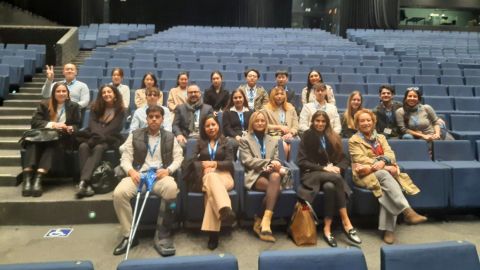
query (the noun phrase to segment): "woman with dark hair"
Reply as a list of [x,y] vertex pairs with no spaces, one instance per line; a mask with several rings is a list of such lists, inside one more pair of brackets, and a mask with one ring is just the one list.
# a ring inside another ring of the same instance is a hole
[[259,209],[259,216],[261,215],[261,211],[264,210],[261,218],[256,216],[254,221],[253,230],[261,240],[269,242],[276,242],[271,229],[271,221],[273,213],[281,188],[281,178],[285,172],[282,172],[282,165],[278,157],[278,144],[276,140],[267,134],[268,121],[265,112],[261,111],[257,111],[251,114],[249,123],[248,132],[240,142],[240,159],[245,169],[245,187],[250,190],[265,192],[262,209]]
[[113,68],[111,74],[112,78],[112,82],[111,84],[117,88],[122,96],[124,105],[124,106],[127,110],[130,104],[130,89],[128,85],[126,85],[122,84],[123,79],[124,77],[124,73],[123,69],[116,67],[117,68]]
[[403,192],[409,195],[417,195],[420,191],[407,174],[401,173],[394,154],[385,136],[377,133],[375,128],[376,122],[376,116],[371,110],[363,109],[357,112],[354,117],[354,121],[358,132],[349,139],[349,151],[351,156],[353,180],[354,184],[360,187],[369,189],[377,199],[380,205],[378,229],[384,232],[383,237],[383,241],[388,244],[393,244],[395,240],[394,232],[396,225],[396,219],[399,214],[403,213],[406,223],[413,225],[425,222],[427,218],[418,214],[412,209]]
[[[135,102],[136,108],[140,108],[146,105],[147,101],[146,96],[146,90],[149,89],[156,87],[154,88],[159,88],[158,85],[158,81],[155,75],[151,72],[147,72],[144,76],[142,80],[141,89],[137,89],[135,92]],[[160,89],[160,94],[157,105],[162,106],[163,104],[163,94],[161,90]]]
[[337,209],[341,219],[344,232],[349,240],[356,244],[360,244],[361,241],[349,218],[346,207],[346,196],[352,193],[344,179],[345,170],[349,167],[349,160],[345,157],[340,136],[335,133],[331,127],[329,118],[326,112],[319,110],[313,114],[310,127],[304,134],[299,148],[298,159],[298,165],[302,173],[301,184],[297,192],[298,196],[303,200],[312,203],[320,190],[324,192],[323,202],[324,208],[324,218],[323,239],[332,247],[336,247],[337,243],[335,238],[331,231],[331,226],[333,217]]
[[400,132],[396,121],[395,114],[396,110],[402,107],[402,103],[398,101],[393,100],[395,93],[395,87],[388,85],[382,85],[379,89],[379,94],[380,100],[379,104],[375,107],[373,111],[376,115],[377,119],[376,129],[378,133],[383,134],[387,138],[398,138]]
[[[315,95],[314,91],[313,86],[314,85],[318,83],[324,83],[320,72],[316,70],[312,70],[308,73],[307,78],[307,86],[302,90],[301,95],[301,100],[303,105],[315,101]],[[325,83],[327,90],[327,92],[326,92],[328,103],[335,105],[335,99],[333,90],[331,86],[326,84]]]
[[235,89],[231,94],[227,105],[222,117],[223,132],[226,137],[230,139],[234,153],[236,153],[238,148],[239,143],[242,137],[248,128],[249,124],[249,120],[252,113],[249,109],[247,100],[244,93],[241,89]]
[[80,172],[80,181],[77,193],[77,198],[81,198],[94,195],[90,182],[91,177],[95,168],[100,164],[104,152],[108,149],[118,149],[123,140],[120,134],[124,124],[125,115],[125,109],[123,105],[122,97],[117,88],[111,85],[104,85],[100,87],[99,94],[91,107],[88,128],[77,135],[77,139],[80,143],[79,148]]
[[233,152],[231,147],[227,140],[222,134],[218,120],[214,115],[208,115],[202,119],[200,129],[200,136],[194,156],[195,179],[191,179],[191,189],[196,192],[204,192],[205,210],[201,230],[209,233],[208,248],[212,250],[217,248],[220,228],[222,223],[225,225],[232,225],[235,220],[235,216],[228,193],[234,187],[233,174]]
[[402,134],[403,132],[403,139],[422,139],[430,142],[434,140],[449,139],[449,140],[453,139],[451,135],[447,133],[442,139],[441,126],[444,122],[439,118],[437,116],[433,108],[427,104],[421,104],[422,98],[422,94],[417,87],[409,87],[405,93],[403,101],[403,106],[396,111],[396,122]]
[[210,76],[212,84],[209,89],[206,89],[204,95],[204,103],[211,105],[215,113],[224,110],[228,102],[229,98],[229,91],[226,89],[224,89],[222,84],[223,76],[220,71],[213,71]]
[[170,89],[168,98],[167,103],[167,107],[171,110],[169,111],[174,112],[176,106],[182,104],[186,103],[187,97],[187,88],[189,79],[189,75],[188,72],[180,72],[177,76],[176,87]]
[[363,102],[363,98],[361,92],[355,89],[349,96],[347,103],[346,110],[343,115],[342,122],[341,120],[342,125],[341,138],[349,138],[354,135],[357,131],[354,124],[354,116],[357,111],[363,108],[362,106]]
[[23,177],[22,196],[30,196],[37,197],[41,196],[43,192],[42,185],[42,178],[51,168],[53,164],[54,156],[62,153],[67,148],[72,147],[72,134],[77,131],[81,121],[81,117],[80,108],[78,104],[70,100],[69,92],[66,84],[60,82],[54,84],[52,90],[50,99],[40,103],[31,121],[31,129],[48,128],[55,129],[61,134],[60,140],[48,142],[32,142],[24,141],[24,145],[26,152],[23,167]]

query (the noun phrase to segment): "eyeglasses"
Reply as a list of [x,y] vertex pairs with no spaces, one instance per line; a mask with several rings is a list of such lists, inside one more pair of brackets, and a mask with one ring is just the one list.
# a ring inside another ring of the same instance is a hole
[[155,97],[160,95],[154,93],[150,93],[146,95],[149,96],[154,96]]
[[405,90],[410,91],[420,91],[419,87],[409,87]]

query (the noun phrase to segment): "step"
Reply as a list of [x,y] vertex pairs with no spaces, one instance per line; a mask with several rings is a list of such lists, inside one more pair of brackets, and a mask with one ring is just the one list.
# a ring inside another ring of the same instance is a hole
[[17,166],[6,167],[4,166],[0,166],[0,189],[1,187],[2,186],[14,186],[18,184],[17,181],[17,177],[22,171],[22,167],[17,165]]
[[27,99],[29,100],[5,100],[4,102],[4,106],[15,107],[23,107],[25,106],[35,108],[38,106],[39,102],[39,100],[33,100]]
[[7,97],[7,99],[12,100],[39,100],[44,99],[40,92],[38,88],[37,87],[36,92],[23,92],[23,88],[22,90],[21,88],[19,93],[11,94]]
[[20,137],[0,137],[0,149],[9,150],[20,150],[20,145],[18,141],[19,141]]
[[0,108],[0,115],[14,115],[25,116],[27,115],[31,117],[35,111],[36,109],[36,107],[11,107],[3,106],[1,107]]
[[0,115],[0,125],[29,125],[31,121],[32,117],[32,116],[25,115],[27,116],[9,115]]
[[0,150],[0,164],[3,166],[21,166],[20,151],[16,150]]
[[26,83],[20,88],[22,89],[24,87],[36,87],[40,89],[41,89],[44,84],[45,80],[45,78],[43,81],[37,82],[32,82],[34,81]]
[[[61,182],[44,181],[44,194],[40,197],[21,197],[21,185],[14,187],[0,187],[0,212],[3,216],[0,220],[0,225],[50,225],[100,223],[118,223],[113,206],[112,197],[112,193],[102,194],[80,200],[75,198],[75,193],[76,189],[72,181],[67,181],[65,180]],[[91,211],[95,213],[95,218],[90,216]]]
[[[28,130],[32,127],[29,125],[1,125],[0,128],[0,137],[21,137],[24,131]],[[0,163],[0,164],[4,165],[1,163]]]
[[16,94],[24,93],[25,94],[29,93],[32,94],[38,94],[40,95],[42,90],[42,86],[22,86]]

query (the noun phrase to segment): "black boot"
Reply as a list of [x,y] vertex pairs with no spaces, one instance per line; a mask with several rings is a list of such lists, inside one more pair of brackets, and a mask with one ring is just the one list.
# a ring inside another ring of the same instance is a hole
[[23,171],[23,181],[22,192],[22,196],[27,197],[32,195],[32,180],[33,172],[31,171]]
[[92,188],[88,182],[83,180],[81,181],[80,181],[76,195],[77,199],[80,199],[84,197],[90,197],[94,195],[94,192]]
[[33,185],[32,190],[32,196],[35,197],[39,197],[41,196],[43,192],[42,185],[42,179],[44,175],[44,174],[37,172],[37,173],[35,176]]
[[154,239],[154,246],[158,253],[162,256],[170,256],[175,255],[176,250],[175,249],[173,241],[173,224],[175,220],[175,215],[172,202],[163,200],[162,199],[159,214],[157,221],[157,225],[155,234]]
[[218,247],[219,237],[219,232],[209,232],[209,236],[208,245],[207,244],[208,249],[213,250],[217,248]]

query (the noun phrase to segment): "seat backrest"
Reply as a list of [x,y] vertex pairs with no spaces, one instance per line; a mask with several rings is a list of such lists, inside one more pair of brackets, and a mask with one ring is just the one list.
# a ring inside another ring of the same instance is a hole
[[318,248],[314,249],[303,249],[287,250],[265,251],[260,254],[258,261],[258,270],[269,270],[273,269],[278,270],[305,269],[347,269],[366,270],[367,268],[365,258],[361,250],[357,248]]
[[132,259],[123,261],[118,265],[117,270],[143,270],[158,269],[181,270],[200,270],[204,269],[215,270],[238,270],[238,261],[233,255],[225,254],[217,255],[189,256],[178,256],[165,258],[147,259],[142,259],[134,260]]
[[433,159],[436,161],[470,161],[475,160],[475,155],[471,145],[470,141],[466,140],[445,141],[441,140],[438,140],[433,142]]
[[0,265],[0,270],[93,270],[94,268],[92,261],[66,261],[64,262],[53,262],[37,263],[15,264],[8,264]]
[[436,243],[409,245],[395,245],[387,246],[385,245],[381,247],[381,270],[388,270],[421,269],[424,270],[447,270],[456,269],[469,270],[480,269],[480,264],[475,245],[465,241],[450,241]]
[[422,140],[390,140],[389,143],[391,147],[395,154],[397,161],[431,161],[428,151],[428,146],[426,141]]
[[480,115],[463,115],[451,114],[450,117],[451,126],[453,131],[476,131],[480,132]]
[[463,111],[480,111],[480,97],[456,97],[455,100],[455,106],[456,110]]

